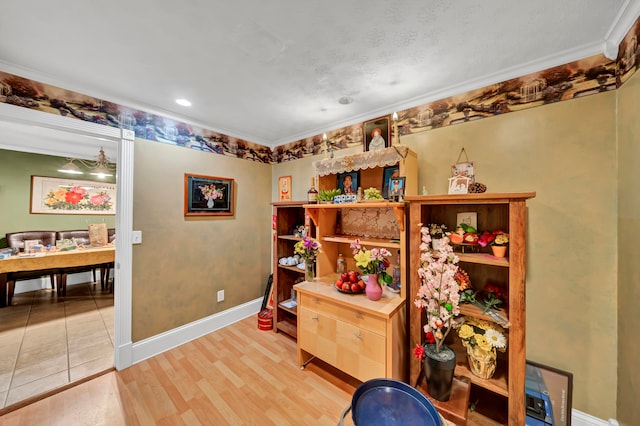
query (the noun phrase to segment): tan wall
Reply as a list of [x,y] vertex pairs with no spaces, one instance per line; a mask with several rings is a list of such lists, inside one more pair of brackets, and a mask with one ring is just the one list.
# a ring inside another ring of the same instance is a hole
[[[134,208],[133,228],[142,231],[143,244],[133,246],[132,341],[136,342],[263,296],[265,287],[271,268],[270,254],[271,244],[271,165],[226,157],[144,140],[135,139]],[[184,218],[184,172],[232,178],[236,181],[235,217]],[[216,303],[216,292],[225,289],[225,301]]]
[[462,146],[476,165],[476,179],[487,185],[489,192],[537,192],[536,198],[528,201],[528,225],[526,298],[527,302],[527,359],[574,373],[573,408],[606,419],[616,414],[616,292],[616,231],[617,219],[616,198],[615,91],[435,130],[402,138],[419,156],[419,189],[424,185],[431,194],[446,193],[451,164],[455,162]]
[[640,298],[640,266],[638,262],[640,258],[640,199],[638,188],[638,167],[636,163],[640,158],[640,121],[638,115],[638,99],[640,99],[640,72],[631,77],[618,91],[619,185],[619,233],[618,250],[620,254],[618,261],[619,272],[618,299],[618,385],[617,418],[622,425],[634,425],[640,418],[639,392],[640,368],[638,361],[640,357],[640,345],[637,326],[640,322],[640,311],[638,305]]

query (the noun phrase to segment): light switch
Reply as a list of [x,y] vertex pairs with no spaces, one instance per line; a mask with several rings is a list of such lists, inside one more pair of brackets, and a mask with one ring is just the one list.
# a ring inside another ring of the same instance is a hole
[[140,230],[134,231],[136,230],[132,231],[132,244],[141,244],[142,242],[142,233]]

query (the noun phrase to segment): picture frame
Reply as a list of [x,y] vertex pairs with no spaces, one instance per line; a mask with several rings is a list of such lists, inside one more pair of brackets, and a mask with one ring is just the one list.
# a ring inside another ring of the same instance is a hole
[[448,184],[448,194],[467,194],[469,185],[472,183],[472,179],[468,177],[464,176],[455,176],[448,179],[449,183]]
[[279,196],[278,201],[291,201],[292,199],[291,192],[292,194],[292,176],[282,176],[278,178],[278,192]]
[[234,203],[235,195],[234,180],[230,178],[184,173],[184,216],[234,216]]
[[387,166],[383,168],[382,187],[382,196],[384,199],[388,199],[388,191],[391,178],[399,177],[399,165],[393,166]]
[[526,366],[525,404],[527,421],[527,425],[544,425],[551,424],[557,426],[571,426],[573,373],[527,360]]
[[405,189],[405,177],[390,178],[388,195],[390,201],[402,201],[404,197]]
[[[360,183],[360,176],[359,171],[353,171],[349,172],[337,173],[337,188],[340,189],[342,194],[347,195],[352,194],[356,194]],[[347,180],[345,185],[345,179]]]
[[[388,116],[382,117],[364,123],[364,151],[367,152],[387,148],[391,146],[390,135],[390,128],[389,124],[390,120]],[[377,132],[379,136],[375,136]]]
[[35,176],[31,175],[30,213],[35,214],[95,215],[116,215],[116,183],[51,177]]
[[476,229],[477,229],[477,212],[460,212],[462,213],[457,213],[457,219],[456,226],[458,226],[463,223]]

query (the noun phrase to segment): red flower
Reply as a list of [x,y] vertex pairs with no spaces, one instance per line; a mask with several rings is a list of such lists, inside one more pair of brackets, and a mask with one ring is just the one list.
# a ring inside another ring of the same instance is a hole
[[425,336],[425,339],[427,343],[436,343],[435,337],[433,333],[431,332],[427,332]]
[[67,192],[65,195],[65,201],[72,204],[78,204],[82,199],[83,195],[76,192]]
[[422,360],[424,356],[424,347],[421,345],[419,345],[417,344],[413,351],[413,353],[416,358],[420,360]]

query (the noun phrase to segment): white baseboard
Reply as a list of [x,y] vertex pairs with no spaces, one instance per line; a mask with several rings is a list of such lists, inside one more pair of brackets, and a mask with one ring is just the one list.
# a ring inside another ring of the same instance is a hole
[[262,297],[234,307],[213,315],[132,344],[130,348],[131,352],[131,362],[134,364],[186,343],[241,320],[250,316],[255,315],[260,311],[263,298]]
[[618,426],[618,423],[616,419],[603,420],[577,410],[572,409],[572,426]]

